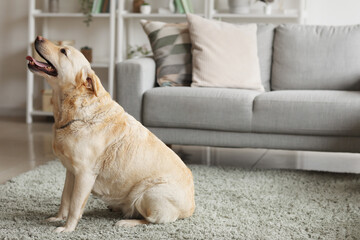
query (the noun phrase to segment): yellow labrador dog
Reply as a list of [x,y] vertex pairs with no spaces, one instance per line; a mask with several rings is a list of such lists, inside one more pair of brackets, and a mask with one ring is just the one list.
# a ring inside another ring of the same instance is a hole
[[40,36],[35,39],[35,48],[38,53],[46,62],[40,62],[28,56],[28,68],[33,72],[46,78],[53,90],[52,100],[54,105],[53,148],[55,153],[59,158],[66,169],[66,178],[62,195],[60,208],[56,216],[48,219],[50,221],[66,220],[66,225],[56,228],[55,232],[70,232],[74,230],[82,214],[88,198],[91,192],[105,201],[111,209],[123,212],[124,219],[115,224],[122,226],[132,226],[149,223],[166,223],[191,216],[195,210],[193,177],[191,172],[177,155],[155,136],[131,116],[124,111],[122,107],[112,100],[91,68],[89,63],[79,51],[70,46],[60,47],[53,44],[48,40]]

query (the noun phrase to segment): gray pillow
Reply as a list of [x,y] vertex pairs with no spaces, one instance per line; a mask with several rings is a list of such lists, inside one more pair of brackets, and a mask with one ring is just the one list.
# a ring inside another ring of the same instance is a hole
[[272,75],[272,90],[289,90],[293,89],[302,90],[360,90],[360,25],[348,26],[315,26],[293,25],[281,25],[275,29]]

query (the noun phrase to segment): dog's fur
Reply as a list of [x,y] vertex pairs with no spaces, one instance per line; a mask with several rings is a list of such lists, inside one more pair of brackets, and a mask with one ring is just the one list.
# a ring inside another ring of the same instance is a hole
[[56,232],[68,232],[73,231],[82,215],[84,207],[91,192],[105,201],[112,210],[121,211],[125,219],[119,221],[116,225],[127,226],[149,223],[166,223],[191,216],[195,210],[193,177],[191,172],[175,153],[135,119],[124,111],[122,107],[112,100],[91,68],[89,63],[79,51],[69,46],[60,47],[41,37],[36,37],[35,46],[38,53],[46,60],[48,64],[40,63],[28,56],[30,70],[46,78],[53,90],[52,101],[54,105],[53,148],[55,153],[59,158],[66,169],[66,178],[61,200],[60,208],[56,216],[48,219],[50,221],[66,220],[64,227],[57,227]]

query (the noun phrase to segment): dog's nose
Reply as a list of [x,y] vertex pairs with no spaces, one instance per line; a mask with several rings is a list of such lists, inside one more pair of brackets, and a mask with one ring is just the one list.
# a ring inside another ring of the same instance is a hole
[[40,42],[44,41],[44,38],[41,36],[37,36],[36,41]]

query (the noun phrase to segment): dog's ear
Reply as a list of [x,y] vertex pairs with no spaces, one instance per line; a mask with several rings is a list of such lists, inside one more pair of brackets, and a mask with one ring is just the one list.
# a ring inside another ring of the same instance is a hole
[[96,97],[98,96],[99,85],[98,84],[99,79],[98,78],[94,71],[90,69],[86,69],[84,67],[81,71],[81,77],[82,83],[85,87],[93,92]]
[[88,74],[88,75],[86,79],[86,88],[90,89],[90,91],[91,89],[97,98],[98,95],[98,81],[97,83],[98,79],[97,76],[94,74]]

